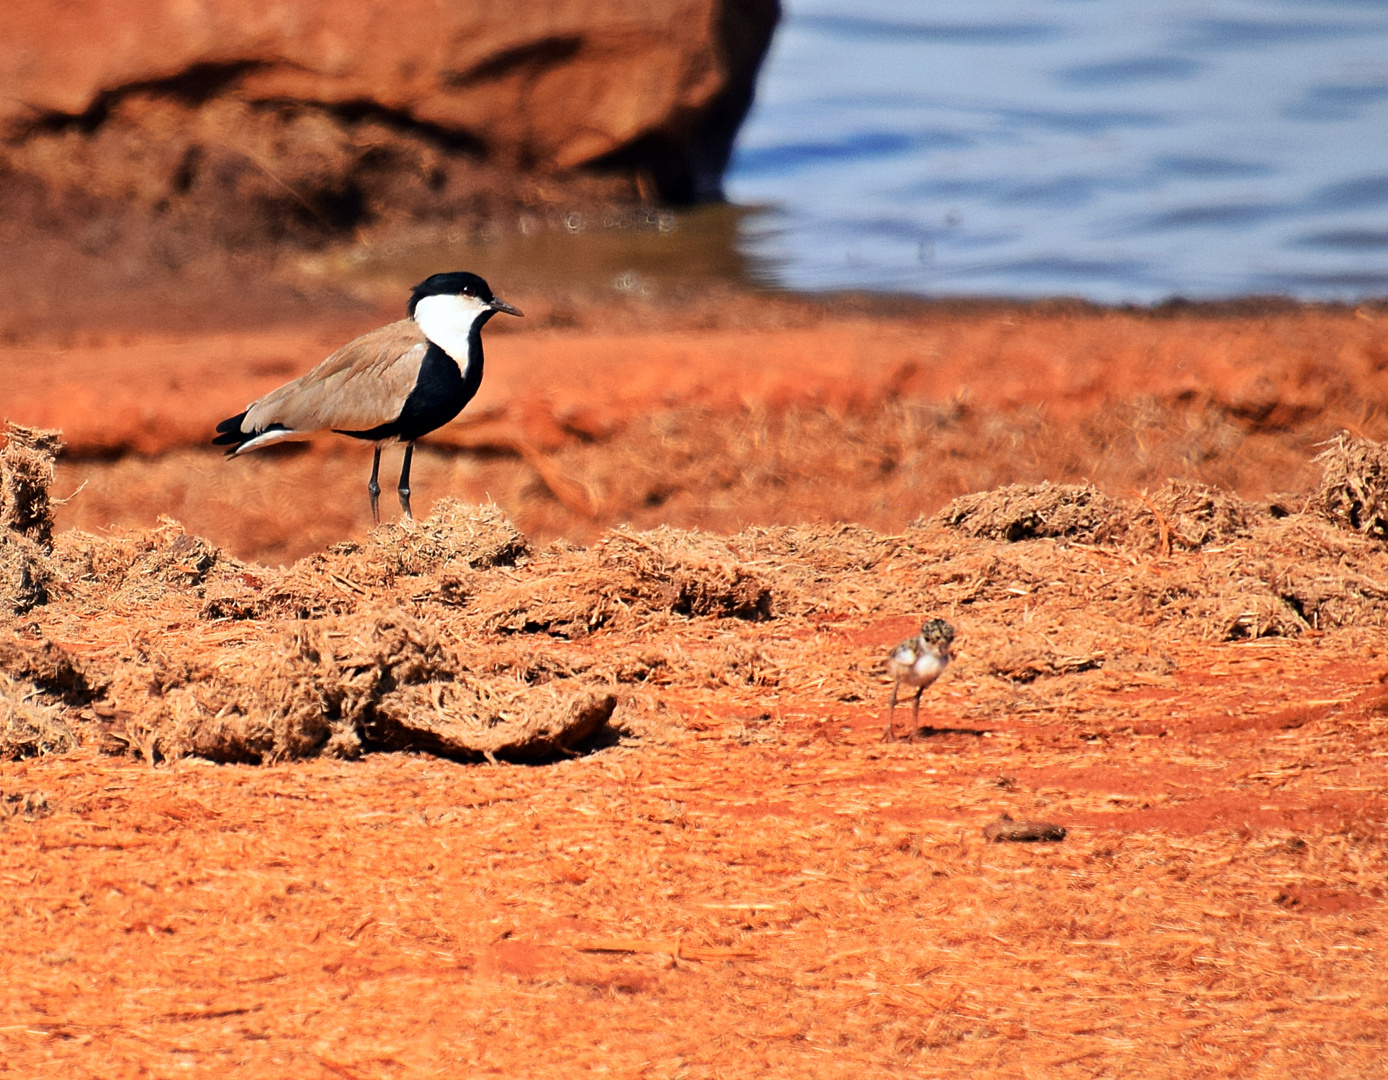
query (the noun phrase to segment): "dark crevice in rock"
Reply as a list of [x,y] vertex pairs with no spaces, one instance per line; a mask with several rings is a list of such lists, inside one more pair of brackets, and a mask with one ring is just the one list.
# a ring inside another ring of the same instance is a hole
[[11,142],[17,142],[37,134],[74,130],[90,136],[109,120],[116,106],[126,98],[139,94],[170,98],[190,107],[200,106],[228,90],[248,73],[270,66],[263,61],[239,60],[220,63],[196,63],[175,75],[159,79],[137,81],[102,91],[82,113],[51,112],[40,115]]
[[521,74],[537,74],[544,69],[572,58],[582,47],[582,39],[572,35],[555,35],[502,51],[464,71],[445,74],[445,83],[458,89],[493,80]]

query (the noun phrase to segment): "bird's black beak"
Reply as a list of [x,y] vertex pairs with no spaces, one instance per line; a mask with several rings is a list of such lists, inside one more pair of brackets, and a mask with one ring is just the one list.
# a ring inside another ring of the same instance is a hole
[[523,316],[523,312],[511,305],[497,298],[493,298],[490,302],[490,306],[493,310],[519,317]]

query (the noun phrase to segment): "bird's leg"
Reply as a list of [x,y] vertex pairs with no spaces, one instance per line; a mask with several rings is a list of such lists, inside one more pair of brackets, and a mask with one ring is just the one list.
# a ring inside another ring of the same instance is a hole
[[919,706],[924,687],[919,687],[916,692],[913,704],[912,723],[910,734],[908,740],[911,744],[918,741],[919,726],[918,721]]
[[377,445],[374,453],[372,473],[367,484],[373,520],[376,525],[380,523],[378,502],[380,490],[378,479],[378,473],[381,454],[381,447]]
[[405,518],[413,520],[410,503],[410,474],[414,444],[412,440],[406,446],[398,488],[398,494]]
[[888,721],[883,734],[882,741],[887,742],[896,742],[894,730],[894,712],[897,702],[900,681],[896,680],[893,685],[890,701]]

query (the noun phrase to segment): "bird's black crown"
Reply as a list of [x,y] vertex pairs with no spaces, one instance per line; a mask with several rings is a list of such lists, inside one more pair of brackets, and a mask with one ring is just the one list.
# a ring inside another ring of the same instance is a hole
[[953,641],[955,634],[954,628],[944,620],[937,618],[924,623],[921,628],[921,637],[926,641],[933,644],[947,644]]
[[489,303],[494,299],[493,293],[485,280],[478,275],[468,272],[446,272],[432,275],[414,287],[408,306],[408,315],[413,317],[418,303],[426,297],[436,295],[464,295],[476,297]]

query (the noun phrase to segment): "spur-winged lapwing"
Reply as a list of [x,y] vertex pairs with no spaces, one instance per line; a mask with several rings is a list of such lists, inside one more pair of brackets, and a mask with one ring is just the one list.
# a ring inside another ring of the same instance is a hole
[[244,412],[218,423],[214,444],[228,446],[228,457],[327,429],[376,444],[368,490],[373,518],[379,524],[379,466],[382,447],[393,440],[406,444],[398,491],[405,518],[411,517],[409,479],[415,440],[452,420],[475,395],[483,377],[482,327],[497,312],[520,316],[523,312],[495,297],[483,278],[465,271],[434,274],[414,288],[408,306],[408,318],[370,332],[343,346],[306,374],[251,403]]
[[918,718],[920,699],[924,689],[933,683],[945,669],[951,658],[951,646],[956,632],[946,621],[937,618],[923,624],[918,635],[899,644],[890,655],[887,662],[888,673],[894,680],[887,723],[883,736],[883,741],[896,742],[893,720],[900,686],[904,683],[916,688],[909,741],[913,743],[917,741],[919,729]]

